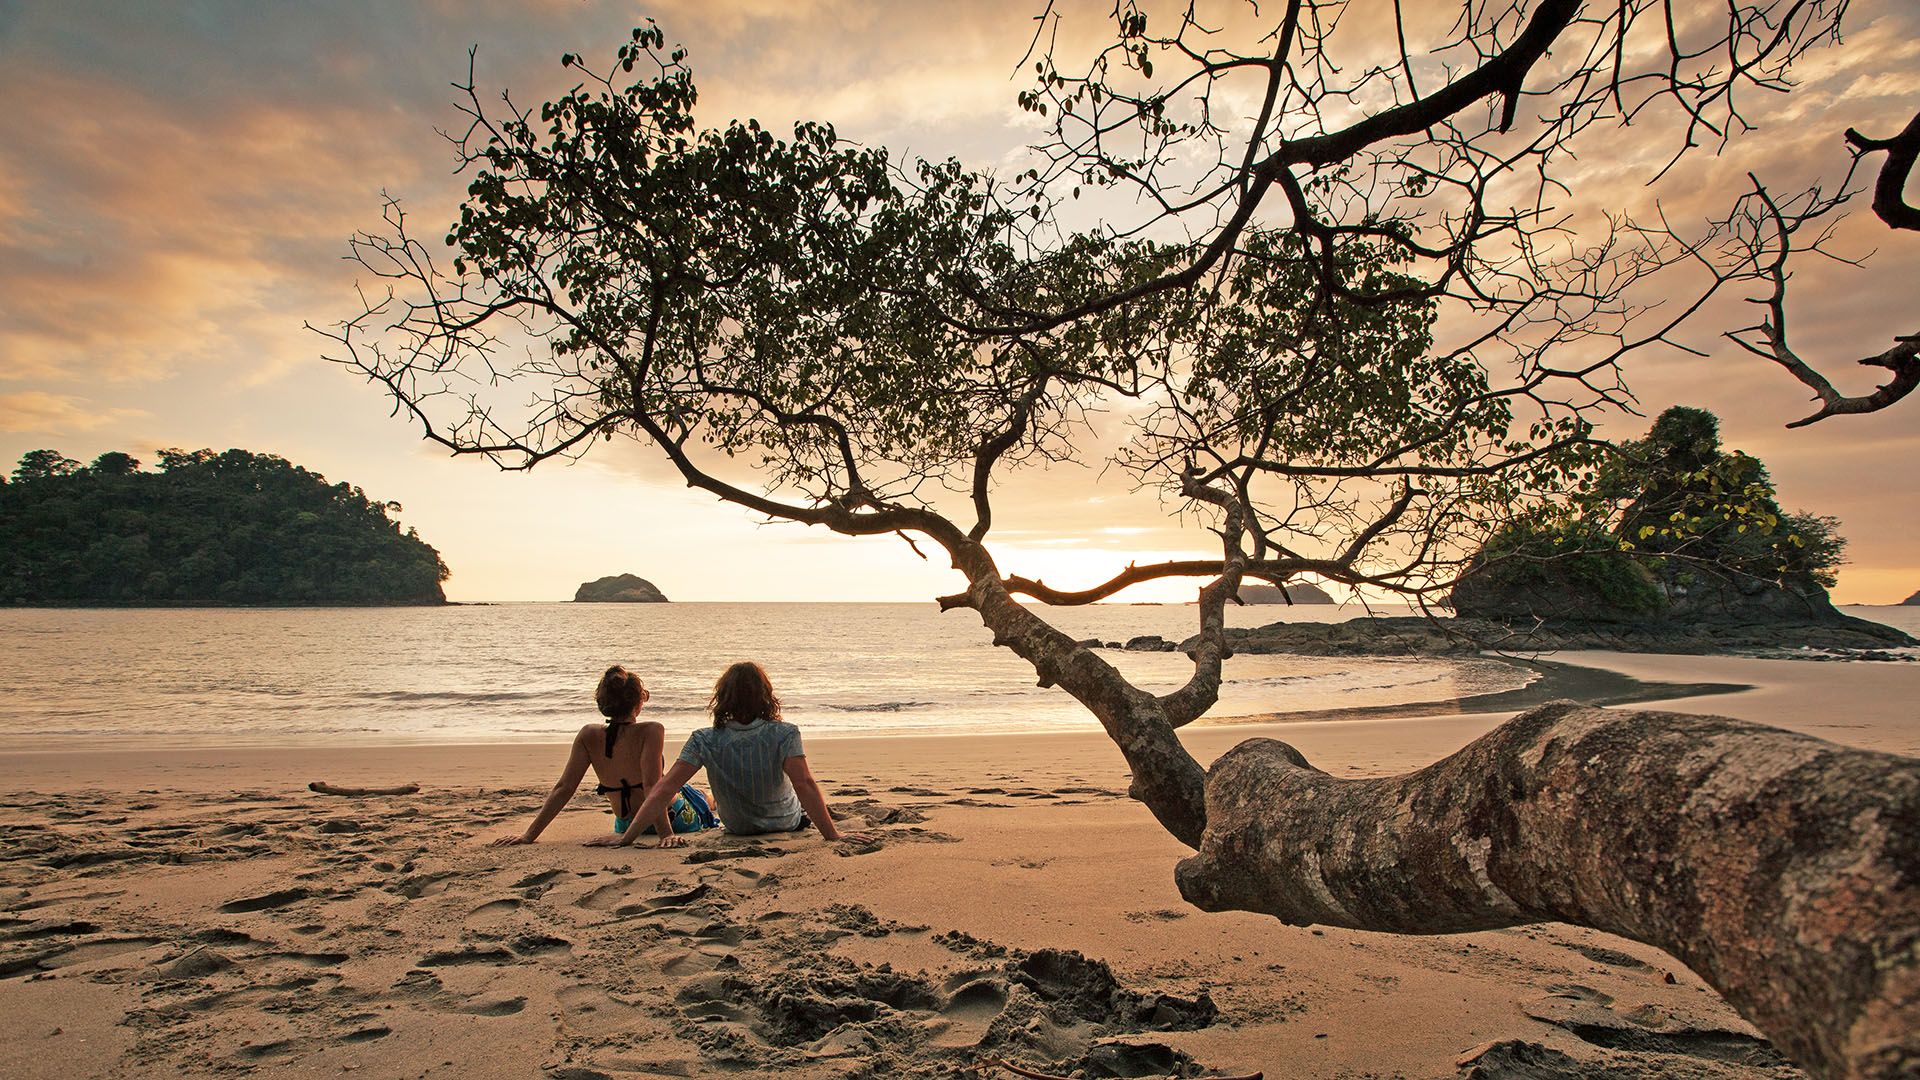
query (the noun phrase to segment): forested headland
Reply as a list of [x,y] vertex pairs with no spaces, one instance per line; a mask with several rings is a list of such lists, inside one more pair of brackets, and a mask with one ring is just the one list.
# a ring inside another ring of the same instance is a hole
[[277,456],[234,449],[225,451],[165,449],[151,472],[129,454],[110,451],[86,466],[49,449],[24,454],[10,481],[0,481],[0,603],[19,605],[159,606],[436,604],[446,602],[441,585],[451,574],[435,549],[389,516],[400,504],[371,500],[358,486],[334,482]]

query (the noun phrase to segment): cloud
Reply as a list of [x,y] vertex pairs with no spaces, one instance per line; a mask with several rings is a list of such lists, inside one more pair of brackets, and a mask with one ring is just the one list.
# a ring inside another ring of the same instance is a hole
[[90,405],[86,399],[41,391],[27,391],[0,395],[0,431],[20,433],[40,433],[56,435],[90,431],[124,420],[149,415],[142,410],[126,408],[101,409]]
[[[28,435],[91,431],[111,439],[115,420],[152,416],[170,444],[223,446],[245,438],[261,450],[348,445],[430,487],[426,456],[372,449],[380,436],[412,449],[405,424],[383,424],[384,401],[320,362],[321,344],[300,322],[326,323],[354,309],[345,237],[377,223],[382,188],[402,197],[429,238],[451,217],[463,186],[435,129],[458,126],[451,103],[474,42],[482,90],[537,104],[573,84],[556,60],[566,50],[604,61],[641,17],[628,8],[555,0],[293,5],[203,0],[185,8],[56,0],[0,3],[0,272],[0,430]],[[1020,161],[1036,121],[1012,105],[1032,74],[1013,70],[1044,4],[1023,0],[957,5],[877,5],[849,0],[665,0],[656,8],[668,41],[690,47],[707,124],[754,115],[778,129],[797,117],[827,119],[856,141],[984,164]],[[1884,1],[1862,7],[1845,45],[1808,56],[1793,95],[1751,95],[1762,130],[1721,156],[1699,152],[1656,191],[1642,185],[1665,158],[1653,121],[1599,130],[1571,174],[1582,204],[1646,210],[1657,199],[1679,221],[1724,211],[1749,169],[1782,187],[1845,171],[1844,127],[1884,136],[1903,125],[1919,88],[1920,8]],[[1857,560],[1906,567],[1913,527],[1889,506],[1911,502],[1909,488],[1847,472],[1843,463],[1877,441],[1900,440],[1908,411],[1781,435],[1779,425],[1804,413],[1806,392],[1774,367],[1732,351],[1716,334],[1750,315],[1737,303],[1710,312],[1692,341],[1713,355],[1645,357],[1629,373],[1650,414],[1675,401],[1703,404],[1726,416],[1729,442],[1764,454],[1791,505],[1845,510]],[[1012,544],[1010,568],[1029,554],[1057,572],[1099,577],[1140,552],[1208,548],[1208,537],[1123,476],[1070,467],[1016,475],[996,492],[996,535]],[[1796,269],[1793,317],[1803,348],[1857,392],[1869,385],[1850,361],[1884,348],[1910,310],[1920,245],[1859,215],[1839,237],[1851,254],[1878,249],[1867,270],[1809,262]],[[652,448],[619,441],[596,448],[587,468],[537,482],[577,491],[626,477],[679,486]],[[1059,45],[1068,69],[1112,40],[1104,7],[1067,8]],[[1391,42],[1391,20],[1369,23],[1358,8],[1342,24],[1361,51]],[[1409,33],[1421,41],[1446,35],[1414,14]],[[728,507],[723,517],[754,536],[751,515]],[[1219,99],[1247,113],[1253,99],[1235,88]],[[1636,434],[1645,424],[1627,418],[1616,433]],[[1249,49],[1259,36],[1227,27]]]

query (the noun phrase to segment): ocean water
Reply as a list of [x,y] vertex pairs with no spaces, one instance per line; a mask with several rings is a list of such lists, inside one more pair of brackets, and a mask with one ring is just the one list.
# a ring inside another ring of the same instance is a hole
[[[702,723],[713,680],[732,661],[751,658],[766,666],[792,720],[821,735],[977,734],[1098,729],[1090,715],[1060,689],[1039,689],[1023,660],[991,645],[990,635],[968,610],[941,614],[930,604],[679,603],[659,605],[532,603],[421,608],[325,609],[0,609],[0,744],[12,750],[194,746],[389,744],[563,740],[596,716],[591,692],[605,666],[620,662],[641,673],[653,695],[644,715],[663,722],[674,741]],[[1240,656],[1229,660],[1214,717],[1302,712],[1462,698],[1524,687],[1534,673],[1496,660]],[[1195,630],[1191,605],[1098,605],[1048,612],[1053,623],[1077,638],[1117,640],[1148,633],[1179,640]],[[1103,653],[1142,688],[1162,693],[1183,684],[1192,667],[1180,653]],[[1338,621],[1364,614],[1356,608],[1251,606],[1229,610],[1229,625],[1254,626],[1277,620]],[[1862,608],[1856,613],[1920,631],[1920,609]]]

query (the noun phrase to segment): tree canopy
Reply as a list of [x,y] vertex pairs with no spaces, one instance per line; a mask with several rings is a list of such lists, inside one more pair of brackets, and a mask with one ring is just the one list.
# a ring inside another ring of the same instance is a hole
[[46,605],[440,604],[449,572],[434,548],[387,516],[400,505],[373,501],[352,484],[329,484],[323,477],[275,456],[235,449],[221,452],[165,449],[157,472],[140,471],[140,461],[122,452],[107,452],[85,467],[49,449],[24,454],[11,482],[0,487],[0,602]]
[[1513,519],[1488,541],[1454,589],[1453,604],[1463,614],[1629,620],[1649,616],[1760,617],[1763,612],[1817,614],[1828,609],[1824,591],[1832,586],[1846,546],[1836,519],[1782,510],[1764,464],[1744,452],[1722,450],[1716,416],[1702,409],[1674,405],[1657,418],[1645,438],[1623,442],[1586,487],[1560,502],[1542,505],[1530,516]]

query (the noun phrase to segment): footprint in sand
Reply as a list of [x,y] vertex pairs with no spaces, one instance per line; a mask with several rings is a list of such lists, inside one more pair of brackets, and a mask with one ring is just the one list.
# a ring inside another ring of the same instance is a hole
[[303,886],[270,892],[256,896],[239,898],[220,905],[217,909],[220,913],[235,914],[278,909],[312,897],[317,893]]
[[525,902],[517,897],[506,897],[483,903],[469,911],[469,920],[485,920],[503,917],[515,913]]
[[657,894],[647,899],[642,906],[648,909],[678,908],[700,900],[717,897],[719,892],[710,884],[703,883],[682,891]]
[[0,959],[0,979],[63,968],[98,960],[124,953],[147,949],[167,943],[162,939],[143,937],[125,937],[58,945],[48,948]]
[[261,1061],[272,1058],[295,1054],[303,1046],[303,1040],[286,1039],[257,1044],[247,1044],[242,1046],[235,1052],[235,1056],[250,1061]]
[[776,873],[764,873],[744,867],[727,866],[723,867],[712,867],[702,871],[704,883],[723,890],[751,891],[776,886],[782,880]]
[[547,935],[530,933],[514,937],[508,944],[511,951],[523,957],[543,956],[571,952],[573,946],[569,940]]
[[948,995],[940,1013],[951,1018],[967,1018],[990,1020],[1004,1008],[1009,994],[1008,983],[995,972],[966,971],[954,974],[946,980],[944,988]]
[[272,962],[287,963],[308,968],[331,968],[347,962],[350,958],[349,954],[336,952],[318,953],[296,952],[276,952],[264,954],[260,959]]
[[449,887],[448,881],[455,876],[452,872],[432,872],[413,875],[390,884],[386,887],[388,891],[405,899],[411,900],[444,892]]
[[418,966],[425,968],[482,964],[508,964],[514,960],[513,954],[502,948],[484,948],[465,947],[457,949],[437,951],[428,954],[417,961]]
[[713,944],[703,944],[688,948],[676,945],[662,946],[643,954],[642,959],[663,974],[678,978],[704,974],[725,966],[738,966],[731,947]]
[[518,1014],[525,1009],[528,1000],[523,996],[484,995],[463,1001],[451,1007],[449,1011],[462,1014],[489,1017],[500,1017]]
[[551,869],[527,875],[515,882],[510,887],[516,889],[527,889],[546,885],[563,875],[564,871],[559,869]]
[[596,887],[572,902],[575,906],[594,911],[609,911],[620,906],[634,894],[634,884],[629,881],[621,881]]

